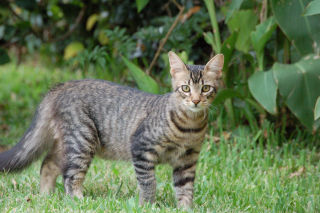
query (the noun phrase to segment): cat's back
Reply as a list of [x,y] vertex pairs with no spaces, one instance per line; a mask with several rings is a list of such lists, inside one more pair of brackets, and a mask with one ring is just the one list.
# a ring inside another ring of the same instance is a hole
[[[122,124],[126,126],[130,129],[133,128],[134,124],[145,118],[147,116],[158,111],[157,108],[160,108],[158,102],[166,102],[166,95],[158,95],[146,93],[131,87],[124,86],[111,82],[103,80],[86,79],[84,80],[79,80],[66,82],[58,85],[50,90],[40,105],[40,108],[46,108],[53,119],[62,121],[64,123],[73,123],[88,119],[93,120],[96,124],[96,126],[111,126],[119,130]],[[105,122],[109,122],[109,124],[105,124]],[[98,125],[103,123],[103,125]]]
[[113,104],[117,103],[120,104],[125,102],[126,104],[141,103],[148,100],[156,99],[159,95],[150,94],[131,87],[125,86],[120,85],[109,81],[104,80],[92,79],[86,79],[82,80],[78,80],[70,81],[63,83],[59,84],[52,88],[48,94],[47,93],[46,99],[50,99],[53,100],[54,104],[60,107],[67,107],[71,106],[75,103],[80,103],[88,107],[92,105],[102,104]]
[[113,93],[113,94],[118,93],[119,95],[123,94],[127,94],[139,96],[150,96],[148,97],[155,96],[155,95],[147,93],[131,87],[125,86],[119,84],[104,80],[96,79],[86,79],[82,80],[74,80],[58,84],[51,89],[49,93],[61,94],[65,95],[67,94],[80,96],[84,94],[90,93],[92,96],[97,95]]

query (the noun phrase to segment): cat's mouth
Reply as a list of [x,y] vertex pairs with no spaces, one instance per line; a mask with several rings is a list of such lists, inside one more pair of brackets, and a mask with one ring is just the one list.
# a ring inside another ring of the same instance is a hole
[[198,106],[195,105],[193,106],[189,106],[190,111],[195,112],[199,112],[204,110],[204,107],[197,105]]

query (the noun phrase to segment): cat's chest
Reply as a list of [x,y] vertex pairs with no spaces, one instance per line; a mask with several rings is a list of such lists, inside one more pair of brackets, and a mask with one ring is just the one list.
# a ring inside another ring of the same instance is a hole
[[170,141],[164,141],[161,146],[161,150],[159,153],[159,163],[164,163],[175,164],[175,162],[177,162],[187,154],[191,153],[199,153],[202,145],[202,141],[199,140],[192,143],[181,143]]

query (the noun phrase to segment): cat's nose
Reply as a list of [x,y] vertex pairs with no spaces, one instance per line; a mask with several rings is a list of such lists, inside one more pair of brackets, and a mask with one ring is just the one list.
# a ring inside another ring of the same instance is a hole
[[196,105],[201,101],[199,100],[192,100],[192,102]]

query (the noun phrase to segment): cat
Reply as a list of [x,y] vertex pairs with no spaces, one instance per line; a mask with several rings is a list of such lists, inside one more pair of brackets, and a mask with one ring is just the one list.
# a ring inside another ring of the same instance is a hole
[[90,79],[66,82],[58,85],[49,91],[38,107],[30,126],[21,139],[13,148],[0,154],[0,172],[18,171],[28,166],[43,153],[47,153],[43,161],[40,172],[40,193],[48,193],[54,190],[56,179],[59,175],[63,175],[65,193],[82,199],[82,185],[91,161],[96,154],[106,159],[131,161],[133,163],[140,193],[139,203],[154,202],[156,189],[155,168],[156,164],[167,163],[173,167],[173,180],[179,207],[192,207],[193,193],[196,165],[208,125],[208,110],[219,86],[224,60],[223,54],[218,54],[205,65],[185,65],[179,57],[173,52],[169,52],[170,73],[172,78],[172,84],[173,92],[162,95],[149,94],[138,90],[102,80],[94,80]]

